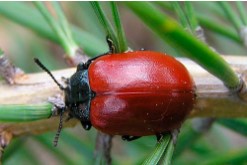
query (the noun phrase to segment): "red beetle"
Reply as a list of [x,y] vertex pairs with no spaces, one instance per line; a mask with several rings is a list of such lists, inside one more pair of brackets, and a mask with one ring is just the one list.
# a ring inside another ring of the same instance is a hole
[[93,126],[102,132],[113,135],[123,135],[140,136],[160,134],[180,127],[181,124],[185,117],[192,108],[194,99],[194,83],[185,67],[173,57],[161,53],[150,51],[133,51],[135,52],[130,52],[118,54],[106,55],[97,59],[91,63],[88,69],[88,77],[91,90],[95,92],[95,97],[91,99],[90,112],[90,120]]
[[[69,116],[79,119],[86,130],[90,129],[91,125],[102,132],[112,135],[122,135],[123,139],[128,140],[132,140],[141,136],[154,135],[158,137],[162,134],[180,127],[183,121],[192,108],[195,96],[194,89],[194,82],[184,66],[174,58],[162,53],[150,51],[135,51],[126,53],[112,54],[105,54],[78,65],[76,73],[72,77],[67,80],[67,86],[63,87],[53,78],[55,82],[59,85],[61,89],[65,91],[65,107],[62,108],[61,115],[65,110],[69,110]],[[41,67],[47,71],[47,70],[36,58],[36,61]]]

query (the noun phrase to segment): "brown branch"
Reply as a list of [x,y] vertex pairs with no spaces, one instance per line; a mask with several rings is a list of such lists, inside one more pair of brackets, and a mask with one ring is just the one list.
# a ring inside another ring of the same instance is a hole
[[15,77],[16,77],[23,74],[23,71],[22,70],[18,68],[13,65],[12,64],[4,54],[0,56],[0,76],[4,78],[9,84],[13,84],[15,83],[14,81]]
[[110,165],[112,161],[110,153],[111,152],[112,142],[112,136],[110,135],[108,135],[99,131],[97,133],[96,144],[95,148],[94,157],[96,161],[95,164],[101,164]]
[[[179,60],[187,67],[195,81],[197,88],[197,101],[189,117],[237,117],[247,117],[247,102],[246,104],[247,96],[245,90],[240,94],[240,97],[228,90],[220,80],[213,76],[196,64],[187,59],[180,58]],[[3,81],[0,81],[0,104],[33,104],[47,101],[48,97],[58,94],[62,94],[58,87],[56,85],[46,73],[38,73],[34,74],[27,74],[15,78],[15,85],[9,85]],[[26,133],[38,133],[45,132],[49,130],[56,130],[57,128],[58,121],[53,119],[49,119],[40,121],[23,123],[7,123],[1,124],[0,131],[9,130],[17,136]],[[243,79],[246,84],[247,80],[247,57],[235,57],[231,56],[229,57],[223,57],[228,61],[232,67]],[[70,77],[75,72],[75,68],[62,70],[52,72],[57,79],[61,82],[61,76]],[[74,126],[77,120],[72,120],[71,123],[64,126]]]
[[242,89],[240,93],[233,93],[233,91],[228,90],[220,80],[209,73],[191,61],[187,60],[180,61],[183,62],[190,72],[196,84],[197,89],[196,94],[197,92],[197,101],[192,112],[189,117],[220,117],[225,118],[232,117],[230,118],[237,117],[247,117],[247,94],[246,90],[245,85],[247,81],[247,58],[238,56],[224,56],[225,60],[230,64],[235,71],[242,79],[244,84]]

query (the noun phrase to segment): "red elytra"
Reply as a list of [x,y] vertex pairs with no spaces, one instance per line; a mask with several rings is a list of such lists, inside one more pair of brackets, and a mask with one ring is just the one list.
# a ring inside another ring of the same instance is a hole
[[95,128],[105,133],[112,135],[123,135],[140,136],[153,135],[167,132],[180,127],[186,116],[190,111],[192,109],[195,97],[195,88],[194,83],[186,68],[178,61],[172,57],[159,52],[147,51],[135,51],[125,53],[105,55],[96,59],[89,65],[88,74],[89,83],[91,90],[95,93],[95,97],[91,99],[90,108],[90,121]]

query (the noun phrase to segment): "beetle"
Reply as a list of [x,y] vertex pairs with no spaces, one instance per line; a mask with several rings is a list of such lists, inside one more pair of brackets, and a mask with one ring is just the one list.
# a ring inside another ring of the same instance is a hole
[[[142,136],[155,135],[159,138],[163,134],[179,128],[187,115],[193,107],[195,96],[195,85],[187,69],[178,61],[174,58],[166,54],[158,52],[142,50],[143,51],[130,51],[123,53],[112,54],[114,47],[108,41],[110,52],[91,59],[84,63],[78,64],[76,72],[66,81],[67,86],[63,87],[53,76],[37,58],[35,62],[50,75],[60,88],[64,91],[65,97],[65,106],[61,110],[61,114],[68,110],[70,118],[75,118],[79,119],[84,129],[89,130],[92,126],[104,133],[111,135],[121,135],[123,139],[128,141],[136,139]],[[57,134],[56,144],[62,126],[59,126],[60,129]]]

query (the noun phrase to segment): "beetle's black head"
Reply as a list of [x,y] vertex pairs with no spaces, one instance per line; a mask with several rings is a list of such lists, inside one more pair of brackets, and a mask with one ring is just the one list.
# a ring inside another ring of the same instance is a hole
[[36,58],[34,60],[42,69],[48,73],[61,90],[63,90],[65,94],[65,105],[64,107],[60,107],[59,106],[58,111],[60,114],[60,121],[56,136],[55,135],[54,146],[56,146],[57,145],[59,136],[61,131],[62,127],[63,120],[62,119],[64,111],[68,109],[69,111],[69,118],[75,117],[76,118],[80,120],[83,126],[86,130],[90,129],[91,125],[89,117],[90,101],[94,94],[93,93],[90,89],[90,87],[88,79],[88,66],[90,65],[82,63],[77,66],[77,70],[66,82],[67,86],[65,87],[59,83],[47,68]]

